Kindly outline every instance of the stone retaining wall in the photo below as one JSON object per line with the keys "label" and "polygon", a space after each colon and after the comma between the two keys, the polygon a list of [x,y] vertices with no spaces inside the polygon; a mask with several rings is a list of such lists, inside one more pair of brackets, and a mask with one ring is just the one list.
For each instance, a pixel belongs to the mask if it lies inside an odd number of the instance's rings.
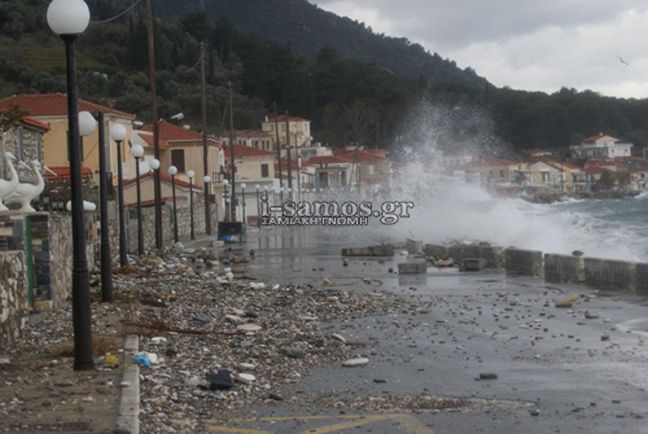
{"label": "stone retaining wall", "polygon": [[583,257],[572,256],[552,254],[545,254],[544,259],[544,268],[545,280],[550,283],[580,283],[585,281],[585,265]]}
{"label": "stone retaining wall", "polygon": [[637,287],[637,264],[630,262],[592,258],[585,258],[584,262],[585,266],[585,284],[591,287],[599,289],[617,291],[635,291]]}
{"label": "stone retaining wall", "polygon": [[[155,206],[142,207],[143,229],[145,251],[155,250]],[[128,208],[125,212],[128,253],[137,254],[137,213],[136,208]],[[162,208],[162,228],[164,245],[168,247],[172,246],[174,242],[173,225],[173,209],[171,204],[164,204]],[[179,241],[190,240],[191,214],[189,206],[178,206],[177,211]],[[119,248],[119,219],[117,209],[113,215],[111,211],[110,228],[111,252],[114,258],[118,258]],[[196,238],[206,233],[204,203],[197,200],[194,204],[194,221]],[[215,236],[217,231],[216,210],[213,205],[211,209],[212,217],[212,232]],[[112,207],[116,206],[113,202]]]}
{"label": "stone retaining wall", "polygon": [[[484,245],[456,245],[447,247],[447,256],[453,258],[457,263],[461,264],[464,259],[483,259],[485,269],[486,268],[502,268],[504,265],[504,250],[500,247]],[[434,246],[433,251],[441,252],[441,250]]]}
{"label": "stone retaining wall", "polygon": [[636,291],[640,294],[644,295],[648,295],[648,264],[644,263],[636,263]]}
{"label": "stone retaining wall", "polygon": [[24,254],[22,251],[6,251],[0,253],[0,354],[4,352],[3,349],[15,343],[28,323],[29,307],[29,303],[27,295],[27,277]]}
{"label": "stone retaining wall", "polygon": [[543,276],[543,254],[539,251],[534,251],[510,248],[505,250],[505,269],[507,273],[525,276]]}

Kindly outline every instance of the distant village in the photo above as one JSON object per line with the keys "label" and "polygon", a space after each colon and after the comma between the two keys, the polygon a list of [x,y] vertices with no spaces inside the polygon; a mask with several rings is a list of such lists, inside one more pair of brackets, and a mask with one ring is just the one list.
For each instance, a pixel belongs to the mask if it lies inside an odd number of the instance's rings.
{"label": "distant village", "polygon": [[485,157],[477,157],[473,154],[460,152],[444,155],[444,166],[449,174],[466,183],[478,183],[489,189],[502,194],[521,195],[531,198],[541,198],[549,196],[586,196],[590,194],[611,195],[615,196],[636,194],[646,190],[648,175],[648,160],[643,156],[633,155],[634,145],[602,132],[597,135],[585,138],[577,145],[570,146],[570,157],[567,161],[556,159],[551,151],[539,148],[527,150],[528,158],[518,161]]}
{"label": "distant village", "polygon": [[[222,136],[208,135],[208,160],[211,173],[203,173],[203,135],[189,126],[165,120],[159,120],[162,193],[164,202],[170,201],[172,178],[167,173],[167,167],[175,166],[178,172],[175,179],[179,203],[188,203],[189,183],[187,173],[194,171],[193,192],[202,194],[202,179],[209,175],[212,184],[210,201],[215,204],[219,218],[223,218],[231,167],[230,136],[234,137],[233,153],[236,170],[236,191],[246,196],[238,201],[239,213],[249,221],[257,219],[256,197],[259,192],[292,199],[310,199],[309,193],[323,190],[348,189],[370,193],[405,169],[403,162],[393,162],[385,151],[354,146],[334,148],[317,144],[312,136],[310,120],[295,116],[277,115],[263,119],[258,130],[237,130]],[[601,192],[631,194],[645,191],[648,174],[648,159],[633,155],[633,145],[605,133],[583,139],[579,145],[571,146],[571,157],[568,162],[555,158],[550,151],[536,148],[528,151],[528,158],[518,161],[482,156],[460,150],[444,154],[439,161],[430,162],[430,168],[459,182],[477,184],[498,193],[536,198],[546,195],[583,194]],[[56,186],[65,185],[69,179],[67,151],[67,117],[66,94],[16,94],[0,100],[0,113],[17,112],[22,115],[3,130],[1,150],[12,153],[25,164],[17,166],[21,179],[28,181],[35,176],[26,166],[33,160],[43,161],[48,170],[44,175],[48,187],[41,200],[50,208],[64,199],[56,197]],[[153,126],[137,122],[135,115],[81,99],[78,104],[81,111],[104,112],[108,131],[113,124],[120,124],[127,128],[127,139],[121,143],[125,204],[130,207],[136,202],[135,181],[135,160],[128,151],[130,146],[142,145],[145,155],[139,161],[143,204],[148,207],[154,203],[154,186],[150,163],[153,159]],[[83,139],[83,175],[87,182],[96,184],[99,170],[98,131]],[[111,140],[108,150],[108,171],[116,184],[117,162],[117,143]],[[6,163],[3,159],[0,166],[6,174]]]}

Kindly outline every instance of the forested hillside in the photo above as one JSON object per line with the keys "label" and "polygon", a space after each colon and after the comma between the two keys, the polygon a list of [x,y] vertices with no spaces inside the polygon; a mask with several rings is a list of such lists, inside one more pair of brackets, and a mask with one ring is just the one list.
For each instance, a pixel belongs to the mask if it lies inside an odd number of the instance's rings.
{"label": "forested hillside", "polygon": [[[215,131],[223,130],[228,81],[234,84],[237,128],[255,128],[263,117],[277,109],[312,119],[316,140],[338,146],[355,141],[370,146],[390,146],[414,107],[426,103],[475,108],[492,119],[494,133],[504,142],[519,150],[531,147],[565,147],[584,136],[604,131],[644,146],[648,143],[648,101],[603,97],[591,91],[579,92],[568,89],[552,94],[496,88],[470,71],[461,71],[452,64],[403,40],[374,35],[361,24],[324,12],[302,0],[205,1],[204,12],[199,0],[182,1],[154,0],[159,18],[155,29],[160,113],[167,118],[182,111],[191,125],[198,125],[200,107],[199,42],[207,41],[209,129]],[[93,23],[79,40],[80,95],[138,114],[143,121],[148,121],[150,101],[146,71],[146,27],[141,3],[128,14],[107,24]],[[0,95],[22,92],[53,92],[65,90],[63,46],[43,22],[47,3],[40,0],[0,0]],[[405,53],[421,52],[412,59],[430,58],[428,74],[423,68],[415,74],[399,71],[374,61],[377,56],[403,65]],[[132,3],[128,0],[88,0],[95,21],[114,16]],[[283,39],[262,26],[262,22],[292,37]],[[317,38],[297,37],[307,35],[304,25],[317,34]],[[276,9],[284,11],[281,25],[276,20]],[[331,25],[339,32],[326,36]],[[445,146],[453,147],[452,138],[448,137]]]}

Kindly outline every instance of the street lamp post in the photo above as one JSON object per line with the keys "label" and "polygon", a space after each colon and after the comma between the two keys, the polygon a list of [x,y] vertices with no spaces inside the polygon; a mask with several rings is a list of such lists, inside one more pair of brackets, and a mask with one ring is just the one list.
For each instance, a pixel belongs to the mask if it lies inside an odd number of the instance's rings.
{"label": "street lamp post", "polygon": [[205,185],[204,196],[206,213],[205,214],[205,231],[207,235],[211,235],[211,214],[209,211],[209,202],[210,198],[208,193],[210,190],[209,186],[211,185],[212,181],[211,176],[205,175],[203,179],[204,187]]}
{"label": "street lamp post", "polygon": [[173,207],[174,241],[177,244],[179,241],[178,231],[177,216],[176,190],[176,186],[175,177],[177,175],[178,171],[177,167],[172,165],[168,169],[168,173],[172,179],[172,193]]}
{"label": "street lamp post", "polygon": [[194,213],[193,206],[193,178],[195,177],[195,173],[193,170],[189,170],[186,174],[189,179],[190,189],[190,239],[195,241]]}
{"label": "street lamp post", "polygon": [[230,215],[228,197],[229,199],[229,183],[227,179],[223,179],[223,195],[225,207],[225,221],[228,222],[230,221]]}
{"label": "street lamp post", "polygon": [[139,161],[141,157],[142,159],[144,152],[143,146],[137,144],[132,146],[131,151],[132,156],[135,158],[136,185],[137,203],[137,218],[138,240],[138,255],[143,257],[144,253],[143,223],[142,218],[141,195],[140,172]]}
{"label": "street lamp post", "polygon": [[154,158],[149,161],[149,167],[153,173],[153,179],[155,179],[156,175],[160,175],[159,171],[161,164],[159,160],[156,158]]}
{"label": "street lamp post", "polygon": [[260,212],[260,187],[258,184],[255,186],[256,196],[256,201],[257,219],[256,217],[257,223],[257,227],[261,226],[260,225],[260,217],[261,219]]}
{"label": "street lamp post", "polygon": [[96,117],[88,111],[79,112],[79,130],[82,137],[91,136],[99,125],[98,136],[99,168],[100,186],[99,184],[100,195],[100,233],[101,239],[100,268],[101,284],[102,302],[112,302],[112,261],[110,243],[107,207],[108,197],[108,188],[107,167],[105,144],[105,124],[103,112],[97,112]]}
{"label": "street lamp post", "polygon": [[242,185],[241,183],[242,197],[242,221],[244,227],[246,224],[246,208],[245,191],[247,186],[244,182]]}
{"label": "street lamp post", "polygon": [[92,348],[91,309],[88,268],[86,253],[86,239],[84,229],[82,178],[81,167],[82,156],[79,125],[77,82],[75,52],[75,41],[79,34],[84,32],[90,22],[90,12],[86,3],[82,0],[52,0],[47,11],[47,22],[52,31],[61,37],[65,43],[67,82],[67,98],[69,141],[68,153],[70,168],[70,179],[72,210],[72,224],[73,258],[72,280],[74,345],[74,370],[93,370],[94,366]]}
{"label": "street lamp post", "polygon": [[123,141],[125,140],[127,133],[126,128],[121,124],[113,124],[110,129],[110,137],[116,142],[117,148],[118,189],[119,215],[119,240],[120,266],[124,267],[128,265],[126,239],[125,216],[123,181],[123,170],[121,150]]}

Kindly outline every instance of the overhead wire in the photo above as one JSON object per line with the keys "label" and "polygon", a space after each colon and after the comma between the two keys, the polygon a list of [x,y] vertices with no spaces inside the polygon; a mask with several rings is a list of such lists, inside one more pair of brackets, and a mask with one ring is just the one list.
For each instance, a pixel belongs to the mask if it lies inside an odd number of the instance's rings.
{"label": "overhead wire", "polygon": [[128,13],[138,5],[141,1],[142,0],[135,0],[133,4],[130,5],[127,9],[112,17],[104,20],[93,20],[92,19],[91,24],[105,24],[116,20],[120,18]]}

